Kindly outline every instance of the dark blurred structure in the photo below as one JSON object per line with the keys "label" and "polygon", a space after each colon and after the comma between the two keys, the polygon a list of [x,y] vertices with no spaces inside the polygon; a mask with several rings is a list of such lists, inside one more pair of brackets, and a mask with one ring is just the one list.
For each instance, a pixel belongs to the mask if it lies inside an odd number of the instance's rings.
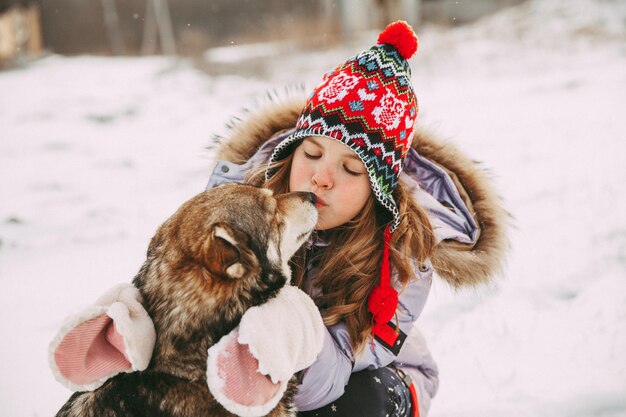
{"label": "dark blurred structure", "polygon": [[[175,0],[156,2],[167,6],[168,14],[170,23],[155,23],[154,14],[150,17],[152,0],[107,0],[95,1],[73,0],[45,0],[42,9],[44,44],[56,53],[68,54],[89,53],[111,53],[115,48],[119,54],[121,48],[126,54],[137,54],[143,52],[162,52],[162,46],[164,27],[171,26],[178,53],[193,54],[212,46],[255,41],[266,41],[298,36],[313,38],[324,37],[319,31],[320,26],[326,28],[323,17],[325,0],[300,1],[296,0]],[[106,19],[107,15],[116,14],[115,18]],[[154,25],[157,31],[145,27]],[[117,31],[121,39],[115,40]]]}
{"label": "dark blurred structure", "polygon": [[42,43],[40,13],[39,1],[31,0],[0,0],[0,68],[9,66],[17,60],[33,57],[41,53],[42,49]]}
{"label": "dark blurred structure", "polygon": [[422,14],[425,20],[438,24],[451,26],[469,23],[503,8],[510,7],[524,2],[526,0],[426,0],[422,0]]}
{"label": "dark blurred structure", "polygon": [[347,39],[359,31],[381,29],[392,20],[403,19],[417,27],[422,20],[446,24],[455,24],[467,22],[506,6],[519,3],[523,0],[275,0],[104,0],[95,1],[75,0],[46,0],[42,4],[43,37],[45,46],[53,52],[64,54],[92,53],[101,54],[132,54],[173,53],[188,55],[198,54],[210,47],[234,44],[282,40],[287,39],[300,41],[315,46],[322,46],[341,39]]}

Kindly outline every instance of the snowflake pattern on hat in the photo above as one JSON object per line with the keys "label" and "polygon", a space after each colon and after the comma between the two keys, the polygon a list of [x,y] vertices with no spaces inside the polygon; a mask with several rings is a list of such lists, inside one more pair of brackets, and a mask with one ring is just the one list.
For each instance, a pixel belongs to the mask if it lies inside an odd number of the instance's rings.
{"label": "snowflake pattern on hat", "polygon": [[340,73],[335,77],[323,88],[318,92],[318,100],[332,103],[338,100],[343,100],[353,87],[358,84],[358,77],[354,76],[350,76],[344,73]]}
{"label": "snowflake pattern on hat", "polygon": [[374,108],[373,114],[376,122],[384,126],[386,130],[392,130],[397,128],[404,113],[407,103],[397,98],[388,88],[385,95],[381,98],[378,107]]}

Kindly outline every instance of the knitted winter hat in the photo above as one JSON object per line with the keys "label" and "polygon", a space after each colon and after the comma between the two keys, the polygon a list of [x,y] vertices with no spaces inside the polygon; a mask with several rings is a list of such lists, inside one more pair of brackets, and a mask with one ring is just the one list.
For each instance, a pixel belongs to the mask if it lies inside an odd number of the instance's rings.
{"label": "knitted winter hat", "polygon": [[[388,324],[395,314],[398,303],[398,294],[392,286],[389,254],[391,234],[400,223],[398,208],[392,194],[398,182],[404,159],[410,148],[414,124],[418,113],[418,107],[411,83],[411,71],[408,61],[416,51],[418,44],[416,35],[406,22],[398,21],[387,26],[379,36],[377,45],[358,54],[325,75],[321,84],[317,86],[307,101],[297,122],[295,131],[275,148],[270,158],[270,163],[279,161],[291,152],[292,145],[302,138],[313,136],[327,137],[344,143],[358,155],[367,169],[372,190],[378,202],[389,211],[393,220],[385,229],[380,282],[372,291],[368,299],[368,308],[372,314],[372,333],[389,346],[394,346],[400,330]],[[270,178],[273,173],[268,170],[265,177]]]}
{"label": "knitted winter hat", "polygon": [[[280,160],[290,153],[292,144],[305,137],[318,136],[336,139],[348,146],[359,156],[367,169],[372,189],[378,202],[389,211],[392,217],[391,231],[395,230],[400,221],[397,206],[392,194],[397,184],[405,156],[410,148],[413,128],[418,112],[418,107],[411,83],[411,71],[408,61],[417,49],[417,37],[409,25],[401,20],[391,24],[379,35],[378,44],[358,54],[325,75],[321,84],[317,86],[307,101],[297,122],[295,132],[276,146],[270,159],[270,163]],[[270,177],[273,172],[266,172],[266,177]]]}

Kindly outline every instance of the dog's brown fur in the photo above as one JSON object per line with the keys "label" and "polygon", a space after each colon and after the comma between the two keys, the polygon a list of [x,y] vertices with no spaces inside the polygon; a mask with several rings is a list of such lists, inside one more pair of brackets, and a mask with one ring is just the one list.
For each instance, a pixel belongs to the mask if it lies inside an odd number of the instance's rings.
{"label": "dog's brown fur", "polygon": [[[280,256],[290,257],[313,229],[316,219],[302,217],[315,216],[315,208],[309,193],[293,193],[274,197],[270,191],[241,185],[225,185],[205,192],[191,199],[160,227],[150,243],[146,261],[133,282],[143,296],[145,308],[153,320],[158,335],[150,367],[144,371],[117,375],[95,391],[74,394],[58,413],[58,417],[81,416],[97,417],[114,416],[168,416],[203,417],[232,416],[213,397],[208,390],[206,380],[207,349],[236,326],[247,309],[272,297],[288,280],[287,260]],[[268,415],[274,417],[295,415],[291,401],[294,393],[293,383],[281,401]]]}

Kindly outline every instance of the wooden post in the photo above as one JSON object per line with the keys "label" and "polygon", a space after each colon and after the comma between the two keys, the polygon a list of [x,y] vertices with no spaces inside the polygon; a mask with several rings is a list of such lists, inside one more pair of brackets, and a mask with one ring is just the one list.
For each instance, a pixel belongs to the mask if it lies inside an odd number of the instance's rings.
{"label": "wooden post", "polygon": [[122,34],[119,25],[119,20],[115,0],[101,0],[102,8],[103,8],[105,24],[111,47],[112,55],[118,55],[125,54],[126,50]]}
{"label": "wooden post", "polygon": [[398,17],[406,21],[412,25],[415,30],[417,30],[421,22],[421,0],[402,0],[400,1],[402,8],[403,16]]}
{"label": "wooden post", "polygon": [[321,7],[322,5],[321,20],[319,23],[320,27],[325,39],[332,35],[330,34],[335,34],[336,30],[336,24],[339,20],[339,8],[336,3],[331,0],[322,0]]}
{"label": "wooden post", "polygon": [[176,55],[176,43],[167,0],[147,0],[146,7],[146,13],[144,23],[144,28],[141,51],[143,55],[148,55],[156,52],[157,38],[160,40],[161,50],[164,54],[172,55]]}
{"label": "wooden post", "polygon": [[372,28],[371,16],[372,0],[341,0],[340,14],[342,37],[347,40],[354,38],[355,34],[361,31],[368,30]]}
{"label": "wooden post", "polygon": [[14,22],[15,20],[13,14],[15,9],[11,8],[0,15],[0,65],[6,62],[11,62],[16,54],[16,44]]}
{"label": "wooden post", "polygon": [[0,66],[13,62],[17,59],[27,56],[35,56],[41,53],[42,47],[41,25],[39,11],[39,6],[35,4],[20,6],[12,6],[0,15]]}
{"label": "wooden post", "polygon": [[41,27],[41,16],[39,7],[36,3],[29,6],[27,13],[27,22],[29,33],[27,44],[27,49],[30,54],[37,54],[41,53],[43,47]]}
{"label": "wooden post", "polygon": [[376,0],[376,5],[378,13],[378,24],[380,28],[384,28],[388,24],[397,20],[405,20],[416,29],[420,22],[420,10],[421,0]]}
{"label": "wooden post", "polygon": [[147,0],[146,5],[146,10],[144,18],[144,27],[142,40],[141,55],[151,55],[156,52],[157,38],[156,15],[154,4],[152,0]]}
{"label": "wooden post", "polygon": [[170,55],[176,55],[176,45],[173,28],[168,5],[167,0],[153,0],[155,3],[156,20],[159,31],[159,35],[161,43],[162,53]]}

